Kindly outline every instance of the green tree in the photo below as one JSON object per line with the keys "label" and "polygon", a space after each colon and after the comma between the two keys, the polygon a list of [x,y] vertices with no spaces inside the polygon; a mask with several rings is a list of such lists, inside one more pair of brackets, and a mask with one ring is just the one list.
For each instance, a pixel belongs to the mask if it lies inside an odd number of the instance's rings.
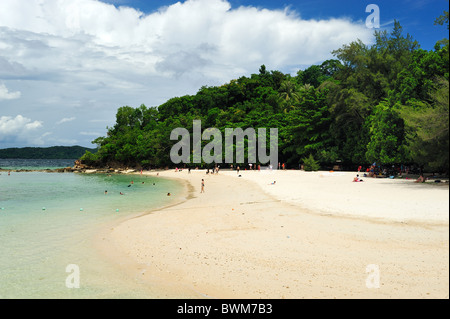
{"label": "green tree", "polygon": [[449,11],[447,10],[448,11],[444,11],[444,13],[435,19],[435,25],[442,25],[447,24],[447,29],[449,29]]}
{"label": "green tree", "polygon": [[320,169],[320,165],[319,164],[314,158],[311,153],[308,157],[302,158],[303,163],[303,167],[305,171],[317,171]]}
{"label": "green tree", "polygon": [[386,102],[382,102],[376,106],[372,115],[368,117],[368,123],[370,138],[370,140],[367,146],[366,158],[368,162],[377,162],[383,164],[396,164],[405,162],[407,160],[404,142],[404,122],[399,116],[397,112],[392,109]]}
{"label": "green tree", "polygon": [[298,105],[285,116],[285,121],[284,130],[287,137],[287,140],[282,151],[287,163],[291,165],[295,165],[299,162],[300,158],[312,154],[317,157],[323,149],[328,149],[332,144],[329,128],[331,122],[330,115],[326,101],[326,91],[318,90],[311,86],[309,89],[300,91]]}
{"label": "green tree", "polygon": [[408,133],[407,137],[412,158],[417,163],[422,165],[429,170],[437,170],[448,173],[449,165],[449,84],[448,79],[438,79],[439,87],[429,93],[432,98],[432,103],[428,104],[421,102],[417,102],[414,109],[405,106],[399,112],[405,120],[407,125]]}

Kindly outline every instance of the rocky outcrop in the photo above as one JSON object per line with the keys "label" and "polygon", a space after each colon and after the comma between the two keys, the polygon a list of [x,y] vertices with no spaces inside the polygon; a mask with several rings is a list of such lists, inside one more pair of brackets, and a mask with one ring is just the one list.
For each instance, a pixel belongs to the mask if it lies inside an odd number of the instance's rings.
{"label": "rocky outcrop", "polygon": [[41,172],[58,173],[72,173],[101,174],[110,174],[114,173],[121,174],[128,174],[136,172],[137,170],[133,168],[126,167],[122,168],[108,167],[92,167],[82,163],[78,160],[76,160],[73,167],[69,167],[53,169],[40,169],[36,170],[20,169],[12,170],[14,169],[4,169],[0,168],[0,173],[1,171],[14,172],[33,172],[37,171]]}

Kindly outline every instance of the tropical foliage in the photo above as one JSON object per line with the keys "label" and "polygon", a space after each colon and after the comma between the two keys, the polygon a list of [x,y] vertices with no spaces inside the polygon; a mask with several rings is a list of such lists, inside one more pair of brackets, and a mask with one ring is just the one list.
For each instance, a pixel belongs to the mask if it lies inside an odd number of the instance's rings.
{"label": "tropical foliage", "polygon": [[[203,129],[211,127],[217,128],[224,134],[225,128],[279,128],[279,160],[289,167],[297,168],[306,161],[312,163],[318,162],[322,167],[335,164],[337,160],[347,166],[354,166],[375,162],[386,164],[417,164],[429,169],[448,172],[448,113],[449,47],[447,38],[438,42],[432,51],[423,50],[410,34],[404,35],[400,23],[396,22],[392,32],[380,31],[375,32],[375,43],[369,46],[358,40],[333,51],[335,58],[300,71],[294,76],[277,71],[268,71],[263,64],[258,73],[232,80],[221,86],[201,87],[196,94],[172,98],[157,107],[120,107],[117,112],[115,126],[108,128],[107,137],[100,137],[93,141],[99,148],[96,154],[88,153],[83,159],[97,165],[116,165],[139,166],[144,168],[173,166],[169,157],[171,147],[177,142],[169,140],[172,129],[180,127],[192,130],[194,120],[201,120]],[[448,24],[448,16],[435,21],[438,24]]]}

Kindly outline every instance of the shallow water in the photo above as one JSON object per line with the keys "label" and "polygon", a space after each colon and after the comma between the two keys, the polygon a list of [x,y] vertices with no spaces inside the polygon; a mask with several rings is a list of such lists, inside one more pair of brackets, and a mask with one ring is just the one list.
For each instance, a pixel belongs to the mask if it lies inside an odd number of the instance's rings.
{"label": "shallow water", "polygon": [[[13,172],[9,173],[2,171],[0,177],[0,298],[151,298],[155,292],[136,282],[129,281],[112,265],[100,257],[93,247],[93,238],[99,230],[106,225],[171,203],[183,190],[183,186],[173,181],[153,177],[134,175],[114,175],[63,173],[25,172]],[[79,288],[72,288],[77,282],[79,277]],[[174,197],[167,197],[168,192],[172,193]]]}

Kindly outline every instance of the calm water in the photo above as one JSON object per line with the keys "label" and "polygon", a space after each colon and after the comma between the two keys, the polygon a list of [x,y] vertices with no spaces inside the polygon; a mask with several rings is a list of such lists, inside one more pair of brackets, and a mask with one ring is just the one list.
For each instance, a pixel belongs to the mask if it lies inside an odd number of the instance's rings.
{"label": "calm water", "polygon": [[43,159],[0,159],[0,169],[9,170],[7,169],[26,170],[51,169],[70,167],[74,166],[74,160],[70,159],[47,159],[49,160]]}
{"label": "calm water", "polygon": [[[182,192],[182,186],[175,182],[154,177],[122,175],[114,175],[31,172],[9,172],[2,171],[0,177],[0,298],[152,298],[155,292],[138,282],[131,281],[120,274],[114,266],[104,260],[93,247],[93,239],[100,228],[106,225],[171,203],[175,199],[166,196],[169,191],[175,195]],[[66,271],[66,267],[73,264],[78,266],[80,274],[80,289],[67,289],[66,280],[73,274],[73,270]]]}

